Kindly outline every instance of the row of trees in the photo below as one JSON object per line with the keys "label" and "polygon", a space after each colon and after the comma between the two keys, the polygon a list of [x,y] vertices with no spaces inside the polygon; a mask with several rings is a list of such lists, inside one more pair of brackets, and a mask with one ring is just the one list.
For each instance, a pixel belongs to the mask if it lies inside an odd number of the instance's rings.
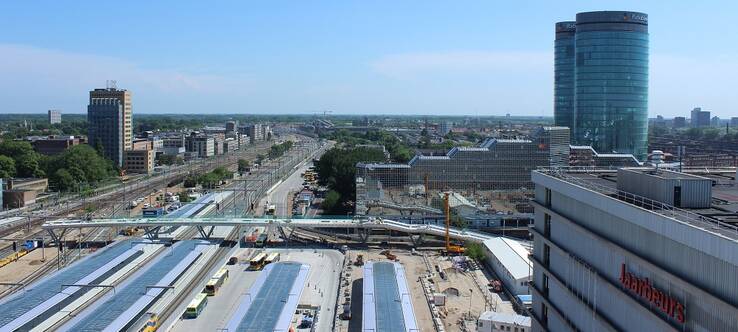
{"label": "row of trees", "polygon": [[94,149],[87,145],[81,145],[75,146],[56,156],[45,156],[34,151],[29,142],[8,140],[0,143],[0,178],[23,177],[48,177],[53,187],[60,191],[80,190],[94,185],[117,174],[116,170],[112,163],[99,155]]}
{"label": "row of trees", "polygon": [[84,115],[74,115],[63,115],[63,122],[56,124],[49,124],[45,116],[41,117],[33,117],[29,120],[24,118],[10,118],[4,121],[0,119],[0,130],[4,139],[11,140],[17,138],[22,138],[28,136],[66,135],[87,135],[87,123]]}
{"label": "row of trees", "polygon": [[392,161],[400,163],[404,163],[410,160],[414,155],[414,150],[403,142],[393,134],[383,130],[375,130],[364,133],[360,133],[350,132],[346,130],[338,130],[323,137],[339,142],[349,147],[354,147],[361,144],[376,144],[383,145],[389,153]]}
{"label": "row of trees", "polygon": [[330,188],[330,190],[324,199],[322,207],[326,214],[338,214],[342,215],[351,212],[354,203],[356,199],[355,192],[355,184],[356,164],[359,162],[380,162],[385,160],[384,154],[380,149],[364,148],[332,148],[325,153],[317,162],[315,166],[319,179],[320,184]]}
{"label": "row of trees", "polygon": [[183,186],[187,188],[191,188],[200,185],[204,188],[211,189],[216,187],[223,181],[233,178],[233,172],[229,171],[224,167],[217,167],[213,171],[197,176],[191,175],[184,180]]}
{"label": "row of trees", "polygon": [[280,144],[275,144],[271,146],[268,155],[272,159],[280,157],[289,150],[293,146],[293,142],[291,141],[286,141]]}
{"label": "row of trees", "polygon": [[175,165],[184,165],[184,159],[180,156],[179,156],[163,154],[156,158],[156,160],[159,166],[164,165],[168,166]]}

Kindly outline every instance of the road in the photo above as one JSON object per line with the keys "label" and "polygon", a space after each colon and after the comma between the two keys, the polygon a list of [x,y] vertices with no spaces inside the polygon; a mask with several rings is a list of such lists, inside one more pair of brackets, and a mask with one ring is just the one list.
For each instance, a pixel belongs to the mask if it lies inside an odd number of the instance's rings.
{"label": "road", "polygon": [[282,181],[280,184],[268,191],[266,197],[259,201],[257,208],[257,215],[263,215],[264,207],[271,204],[275,205],[276,209],[275,215],[282,217],[292,216],[292,200],[294,193],[302,189],[304,181],[301,174],[306,171],[309,167],[313,165],[312,158],[320,158],[322,154],[333,146],[333,142],[328,142],[318,150],[315,153],[314,157],[301,163],[296,166],[295,171]]}
{"label": "road", "polygon": [[[275,249],[267,248],[266,253],[277,252],[282,254],[281,261],[294,261],[310,265],[310,270],[307,281],[298,305],[305,304],[315,306],[320,306],[319,319],[315,331],[330,331],[333,320],[340,272],[343,261],[343,255],[336,250],[316,249]],[[261,271],[248,271],[248,261],[244,263],[225,267],[229,270],[230,278],[216,295],[208,298],[208,305],[199,317],[195,319],[179,319],[171,330],[175,332],[204,331],[215,331],[224,327],[238,306],[243,294],[247,293]],[[235,256],[241,255],[246,251],[255,249],[239,249],[231,254]]]}

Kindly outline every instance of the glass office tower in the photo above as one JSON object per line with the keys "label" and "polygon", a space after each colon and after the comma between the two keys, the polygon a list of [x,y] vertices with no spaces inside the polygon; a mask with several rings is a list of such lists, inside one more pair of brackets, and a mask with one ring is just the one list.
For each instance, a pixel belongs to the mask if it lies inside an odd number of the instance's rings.
{"label": "glass office tower", "polygon": [[598,151],[604,153],[614,152],[634,154],[639,160],[644,160],[647,155],[648,71],[648,16],[642,13],[617,11],[583,12],[576,15],[575,52],[575,98],[576,116],[573,136],[577,144],[591,145]]}
{"label": "glass office tower", "polygon": [[574,46],[576,26],[574,21],[556,22],[555,52],[554,67],[554,115],[555,125],[569,127],[573,132],[574,128],[574,76],[575,54]]}
{"label": "glass office tower", "polygon": [[[570,126],[573,144],[590,145],[600,153],[630,153],[640,160],[647,158],[648,68],[648,16],[642,13],[619,11],[597,11],[577,14],[573,36],[574,57],[573,62],[573,97],[567,90],[568,61],[572,61],[567,52],[572,32],[567,29],[566,22],[556,23],[555,62],[555,101],[554,110],[556,125]],[[568,98],[573,98],[573,105],[569,107]]]}

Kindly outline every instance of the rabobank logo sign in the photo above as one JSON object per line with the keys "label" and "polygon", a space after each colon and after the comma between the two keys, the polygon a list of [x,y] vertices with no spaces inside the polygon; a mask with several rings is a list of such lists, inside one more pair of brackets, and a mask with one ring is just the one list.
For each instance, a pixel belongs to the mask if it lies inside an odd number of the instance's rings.
{"label": "rabobank logo sign", "polygon": [[627,12],[626,12],[623,17],[625,21],[633,21],[647,23],[648,21],[648,15],[639,13]]}

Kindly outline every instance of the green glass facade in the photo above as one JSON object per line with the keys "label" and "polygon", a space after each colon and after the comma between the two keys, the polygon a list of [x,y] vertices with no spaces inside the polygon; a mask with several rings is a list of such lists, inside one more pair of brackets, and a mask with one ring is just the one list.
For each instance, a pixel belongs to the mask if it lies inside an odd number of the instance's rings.
{"label": "green glass facade", "polygon": [[644,160],[647,155],[648,73],[648,20],[646,14],[633,12],[611,11],[577,13],[573,45],[574,49],[573,70],[573,106],[571,110],[566,108],[567,94],[566,65],[571,59],[568,54],[558,48],[565,49],[569,42],[566,38],[559,41],[559,23],[557,28],[556,70],[555,97],[555,117],[557,125],[565,125],[571,128],[573,143],[579,145],[591,145],[599,153],[630,153],[640,160]]}
{"label": "green glass facade", "polygon": [[556,23],[556,36],[554,50],[555,54],[554,63],[554,118],[556,126],[563,126],[572,129],[574,126],[573,120],[574,116],[574,91],[575,41],[575,21],[568,21]]}

